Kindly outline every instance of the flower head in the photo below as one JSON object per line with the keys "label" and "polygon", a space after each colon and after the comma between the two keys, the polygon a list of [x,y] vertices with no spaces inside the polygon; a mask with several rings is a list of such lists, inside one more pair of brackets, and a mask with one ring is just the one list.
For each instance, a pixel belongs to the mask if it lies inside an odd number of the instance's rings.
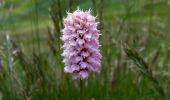
{"label": "flower head", "polygon": [[97,29],[97,24],[95,20],[96,18],[90,14],[90,11],[85,11],[85,12],[78,9],[72,13],[68,13],[68,15],[64,20],[64,29],[62,30],[63,34],[61,38],[63,42],[64,42],[63,47],[64,50],[62,55],[64,58],[63,62],[64,62],[65,65],[64,70],[67,73],[71,73],[73,77],[73,79],[84,79],[88,77],[90,71],[91,72],[99,72],[100,70],[100,65],[101,55],[99,49],[99,32]]}

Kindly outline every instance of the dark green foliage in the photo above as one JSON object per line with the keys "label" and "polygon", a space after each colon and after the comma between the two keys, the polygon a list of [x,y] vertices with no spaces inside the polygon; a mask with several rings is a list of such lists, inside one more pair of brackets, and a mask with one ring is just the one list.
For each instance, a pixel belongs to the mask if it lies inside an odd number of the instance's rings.
{"label": "dark green foliage", "polygon": [[125,46],[124,49],[127,55],[130,59],[132,59],[135,64],[139,69],[141,73],[151,80],[153,84],[155,89],[163,98],[164,99],[166,100],[166,95],[164,91],[162,85],[161,87],[157,79],[153,77],[152,71],[151,70],[148,65],[142,58],[143,57],[140,57],[138,53],[130,49],[129,47]]}

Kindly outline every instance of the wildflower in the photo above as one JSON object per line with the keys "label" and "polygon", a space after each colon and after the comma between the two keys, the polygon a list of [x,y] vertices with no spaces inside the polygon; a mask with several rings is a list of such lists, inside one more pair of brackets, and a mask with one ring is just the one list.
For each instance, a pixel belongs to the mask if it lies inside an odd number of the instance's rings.
{"label": "wildflower", "polygon": [[90,71],[91,72],[100,72],[100,65],[101,55],[99,49],[99,32],[97,29],[97,24],[95,20],[96,18],[90,14],[90,10],[85,12],[78,9],[72,13],[68,13],[68,15],[64,20],[64,28],[62,31],[63,34],[61,38],[63,42],[64,42],[63,47],[64,50],[62,55],[64,58],[63,62],[64,62],[65,65],[64,70],[67,74],[68,73],[72,74],[74,80],[75,79],[86,79],[88,76]]}

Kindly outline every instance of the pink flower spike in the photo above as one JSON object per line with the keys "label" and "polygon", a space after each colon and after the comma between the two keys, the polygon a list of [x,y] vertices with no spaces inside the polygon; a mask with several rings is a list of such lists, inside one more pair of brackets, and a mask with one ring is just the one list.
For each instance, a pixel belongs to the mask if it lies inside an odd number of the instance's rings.
{"label": "pink flower spike", "polygon": [[99,30],[97,30],[97,28],[98,22],[95,21],[96,17],[93,16],[89,13],[92,11],[83,11],[78,9],[72,13],[68,13],[68,15],[64,20],[64,28],[62,31],[63,34],[62,35],[61,39],[63,42],[64,43],[62,47],[64,49],[62,55],[64,59],[63,58],[64,65],[65,63],[64,72],[72,74],[73,78],[73,79],[77,80],[81,79],[82,80],[88,78],[90,72],[96,72],[96,73],[100,72],[101,55],[99,49],[100,45],[99,44]]}

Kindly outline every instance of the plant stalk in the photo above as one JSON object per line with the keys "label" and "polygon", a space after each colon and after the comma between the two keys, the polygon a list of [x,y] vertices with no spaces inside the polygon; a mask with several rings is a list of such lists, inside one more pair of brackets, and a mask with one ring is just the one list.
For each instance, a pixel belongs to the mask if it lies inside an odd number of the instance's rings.
{"label": "plant stalk", "polygon": [[84,100],[84,85],[83,80],[80,79],[80,100]]}

